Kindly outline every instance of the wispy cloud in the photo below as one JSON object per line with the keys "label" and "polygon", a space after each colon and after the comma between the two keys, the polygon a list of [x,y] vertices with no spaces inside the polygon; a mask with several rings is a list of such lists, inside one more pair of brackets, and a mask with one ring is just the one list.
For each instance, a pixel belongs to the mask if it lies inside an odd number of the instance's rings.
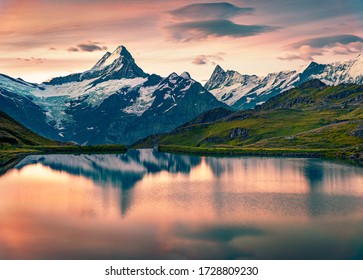
{"label": "wispy cloud", "polygon": [[199,3],[188,5],[182,7],[169,12],[172,15],[179,18],[190,19],[225,19],[229,18],[243,14],[254,12],[254,8],[248,7],[247,8],[243,7],[239,7],[227,2],[219,2],[217,3]]}
{"label": "wispy cloud", "polygon": [[271,31],[276,30],[276,28],[274,27],[262,25],[247,25],[237,24],[231,21],[227,20],[221,20],[217,20],[195,21],[189,22],[185,22],[174,24],[167,26],[167,28],[170,32],[173,39],[179,41],[201,40],[210,37],[245,37],[252,36]]}
{"label": "wispy cloud", "polygon": [[68,50],[66,51],[73,52],[79,52],[79,49],[76,47],[70,47],[66,49]]}
{"label": "wispy cloud", "polygon": [[320,56],[324,54],[324,51],[322,50],[316,49],[309,46],[300,46],[302,47],[298,48],[297,52],[288,54],[284,56],[280,57],[277,58],[281,60],[286,60],[290,61],[295,60],[299,60],[310,61],[314,60],[314,56]]}
{"label": "wispy cloud", "polygon": [[102,43],[89,41],[90,42],[78,44],[76,47],[71,47],[67,48],[67,51],[72,52],[87,52],[102,51],[107,50],[107,47],[105,46],[101,46]]}
{"label": "wispy cloud", "polygon": [[276,27],[264,25],[248,25],[231,21],[230,18],[246,14],[250,14],[256,10],[251,7],[239,7],[233,4],[226,2],[214,2],[212,3],[196,3],[180,7],[180,8],[170,11],[169,14],[173,16],[173,23],[168,25],[165,27],[169,34],[169,37],[175,41],[184,42],[195,40],[204,40],[210,37],[227,37],[236,38],[252,36],[271,31],[276,30]]}
{"label": "wispy cloud", "polygon": [[206,55],[199,55],[195,57],[192,61],[193,64],[197,65],[201,65],[210,64],[215,65],[217,61],[222,61],[224,60],[222,56],[225,54],[220,52],[216,54]]}
{"label": "wispy cloud", "polygon": [[340,34],[340,35],[317,37],[311,38],[299,41],[287,46],[287,49],[295,51],[294,53],[290,53],[284,56],[278,58],[281,60],[303,60],[307,61],[310,60],[314,60],[314,57],[324,55],[325,53],[338,54],[343,54],[345,55],[350,54],[359,53],[363,51],[363,38],[355,35],[347,34]]}
{"label": "wispy cloud", "polygon": [[363,52],[363,42],[353,42],[345,45],[338,43],[332,48],[333,55],[334,54],[341,54],[345,55],[361,53]]}
{"label": "wispy cloud", "polygon": [[363,42],[363,38],[354,35],[348,34],[340,34],[340,35],[317,37],[304,40],[297,42],[291,45],[291,47],[296,48],[298,48],[302,46],[309,46],[313,48],[316,48],[331,47],[337,44],[338,43],[344,45],[355,42]]}
{"label": "wispy cloud", "polygon": [[41,58],[32,57],[28,58],[17,58],[18,61],[30,62],[36,64],[40,64],[44,63],[46,59],[45,58]]}

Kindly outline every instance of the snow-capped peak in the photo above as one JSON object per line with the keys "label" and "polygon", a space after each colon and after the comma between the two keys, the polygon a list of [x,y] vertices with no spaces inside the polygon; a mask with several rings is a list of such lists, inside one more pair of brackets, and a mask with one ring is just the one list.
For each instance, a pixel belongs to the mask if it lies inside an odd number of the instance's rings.
{"label": "snow-capped peak", "polygon": [[94,66],[91,70],[98,70],[102,68],[104,68],[112,64],[116,61],[121,61],[124,57],[131,58],[132,58],[131,54],[128,51],[124,46],[120,45],[111,53],[110,52],[106,52],[106,53]]}
{"label": "snow-capped peak", "polygon": [[184,72],[179,76],[185,79],[191,79],[191,77],[189,73],[185,71],[186,72]]}
{"label": "snow-capped peak", "polygon": [[363,55],[359,54],[355,59],[327,64],[322,64],[312,61],[308,64],[303,66],[296,70],[283,71],[267,74],[266,76],[246,75],[242,75],[235,71],[224,71],[218,64],[205,86],[217,99],[237,109],[246,109],[253,108],[256,104],[261,104],[271,97],[282,92],[297,86],[309,80],[318,79],[328,85],[337,85],[343,83],[348,83],[363,84]]}
{"label": "snow-capped peak", "polygon": [[213,74],[224,73],[225,72],[221,66],[220,65],[216,65],[215,69],[214,70]]}
{"label": "snow-capped peak", "polygon": [[355,60],[353,64],[350,69],[349,74],[352,78],[357,79],[359,77],[363,77],[363,58],[362,54],[359,54]]}
{"label": "snow-capped peak", "polygon": [[126,47],[122,46],[124,45],[120,45],[114,50],[113,54],[119,54],[120,55],[124,49],[125,50],[126,50],[127,52]]}
{"label": "snow-capped peak", "polygon": [[206,82],[205,87],[207,90],[211,90],[217,87],[225,81],[227,77],[227,73],[218,65],[217,65],[214,70],[209,80]]}
{"label": "snow-capped peak", "polygon": [[171,73],[168,77],[169,80],[174,80],[178,78],[180,76],[176,73],[175,72]]}

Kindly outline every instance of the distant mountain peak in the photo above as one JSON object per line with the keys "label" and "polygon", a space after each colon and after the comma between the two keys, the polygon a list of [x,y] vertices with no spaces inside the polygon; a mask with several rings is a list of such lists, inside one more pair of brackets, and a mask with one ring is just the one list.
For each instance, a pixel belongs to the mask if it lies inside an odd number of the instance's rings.
{"label": "distant mountain peak", "polygon": [[191,79],[191,77],[189,73],[185,71],[179,76],[185,79]]}
{"label": "distant mountain peak", "polygon": [[176,72],[172,72],[167,78],[170,80],[173,80],[178,78],[179,76]]}
{"label": "distant mountain peak", "polygon": [[211,90],[217,87],[226,80],[227,76],[227,73],[218,65],[217,65],[214,70],[209,80],[206,82],[205,87],[207,90]]}
{"label": "distant mountain peak", "polygon": [[316,65],[320,65],[320,64],[314,61],[312,61],[308,64],[307,68],[311,67],[315,67]]}
{"label": "distant mountain peak", "polygon": [[214,73],[224,73],[225,72],[221,66],[220,65],[216,65],[215,70],[214,68]]}
{"label": "distant mountain peak", "polygon": [[[104,56],[93,66],[91,70],[98,70],[102,68],[104,68],[115,63],[115,61],[119,62],[123,62],[124,59],[130,60],[134,61],[132,56],[126,48],[122,45],[119,45],[111,54],[110,52],[106,52]],[[119,64],[121,63],[116,63]]]}
{"label": "distant mountain peak", "polygon": [[122,51],[125,50],[127,51],[125,46],[121,45],[119,45],[114,51],[113,53],[116,53],[121,54]]}
{"label": "distant mountain peak", "polygon": [[118,54],[119,56],[132,58],[132,56],[130,52],[129,52],[125,46],[121,45],[119,46],[114,50],[113,54]]}
{"label": "distant mountain peak", "polygon": [[44,84],[63,84],[73,82],[78,82],[86,80],[97,79],[91,83],[93,86],[98,83],[110,80],[141,78],[146,78],[144,77],[150,76],[146,73],[136,64],[134,59],[128,50],[122,45],[119,45],[112,53],[106,52],[102,57],[91,69],[81,73],[77,73],[62,77],[58,77],[54,78]]}

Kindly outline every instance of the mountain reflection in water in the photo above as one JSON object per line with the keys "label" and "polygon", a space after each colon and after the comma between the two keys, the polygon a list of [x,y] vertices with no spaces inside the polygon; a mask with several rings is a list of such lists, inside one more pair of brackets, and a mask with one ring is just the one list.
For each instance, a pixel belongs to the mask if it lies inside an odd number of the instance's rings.
{"label": "mountain reflection in water", "polygon": [[149,150],[131,150],[125,154],[77,155],[33,155],[25,158],[0,178],[0,259],[224,259],[249,258],[266,259],[363,259],[363,172],[361,168],[315,159],[236,157],[205,157],[160,153]]}

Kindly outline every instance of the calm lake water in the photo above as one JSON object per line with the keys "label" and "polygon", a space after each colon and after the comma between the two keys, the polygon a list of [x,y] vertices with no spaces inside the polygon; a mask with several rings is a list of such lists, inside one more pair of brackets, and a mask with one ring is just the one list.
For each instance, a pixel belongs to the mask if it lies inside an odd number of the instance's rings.
{"label": "calm lake water", "polygon": [[150,150],[134,150],[119,155],[35,155],[27,157],[0,177],[0,259],[363,259],[363,168],[316,159],[242,157],[238,158],[203,157],[157,153]]}

